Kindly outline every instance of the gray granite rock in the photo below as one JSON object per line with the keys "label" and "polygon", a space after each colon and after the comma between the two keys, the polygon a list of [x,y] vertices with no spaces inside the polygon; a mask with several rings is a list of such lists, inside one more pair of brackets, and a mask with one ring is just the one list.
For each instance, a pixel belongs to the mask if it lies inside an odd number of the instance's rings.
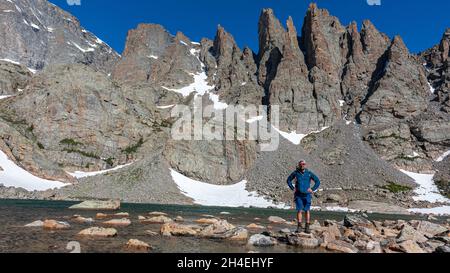
{"label": "gray granite rock", "polygon": [[3,10],[11,10],[11,12],[3,13],[0,19],[0,24],[9,26],[1,29],[0,34],[2,38],[0,42],[0,59],[8,59],[20,63],[25,66],[35,70],[41,70],[45,67],[52,64],[65,64],[80,63],[91,66],[95,69],[108,73],[115,62],[118,60],[119,56],[114,50],[91,33],[83,28],[77,18],[53,4],[45,0],[18,0],[14,1],[1,1],[0,8]]}

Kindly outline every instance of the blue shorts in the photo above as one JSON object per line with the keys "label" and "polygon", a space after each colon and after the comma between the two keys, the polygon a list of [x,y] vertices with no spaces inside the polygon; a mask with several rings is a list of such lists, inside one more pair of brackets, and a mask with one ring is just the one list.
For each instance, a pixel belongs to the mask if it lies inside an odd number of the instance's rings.
{"label": "blue shorts", "polygon": [[307,212],[311,210],[312,196],[311,194],[296,194],[294,199],[296,206],[296,210],[298,211],[302,211]]}

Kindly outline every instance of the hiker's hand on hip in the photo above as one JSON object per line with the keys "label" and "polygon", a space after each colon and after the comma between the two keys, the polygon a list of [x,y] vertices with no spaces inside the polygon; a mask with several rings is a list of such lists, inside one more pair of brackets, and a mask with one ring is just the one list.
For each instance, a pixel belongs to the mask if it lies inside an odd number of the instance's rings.
{"label": "hiker's hand on hip", "polygon": [[308,193],[309,193],[313,194],[314,192],[313,193],[312,189],[308,189]]}

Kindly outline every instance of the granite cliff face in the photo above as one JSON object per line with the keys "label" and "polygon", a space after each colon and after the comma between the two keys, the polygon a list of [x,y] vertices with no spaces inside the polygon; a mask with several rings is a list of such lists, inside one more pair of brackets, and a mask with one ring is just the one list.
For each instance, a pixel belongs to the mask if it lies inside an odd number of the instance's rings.
{"label": "granite cliff face", "polygon": [[441,103],[442,110],[448,113],[450,105],[449,92],[450,85],[449,84],[450,79],[449,76],[450,36],[450,28],[447,28],[441,40],[440,44],[420,54],[423,60],[424,60],[424,64],[428,73],[428,78],[432,87],[435,91],[435,95],[437,96],[436,100]]}
{"label": "granite cliff face", "polygon": [[128,85],[134,85],[138,83],[146,83],[149,85],[161,85],[170,88],[187,86],[192,82],[192,77],[189,73],[197,73],[201,72],[201,66],[194,52],[200,47],[194,44],[184,35],[180,32],[175,36],[172,35],[159,25],[147,24],[141,24],[135,29],[129,31],[127,39],[126,46],[121,59],[113,69],[112,78],[121,83]]}
{"label": "granite cliff face", "polygon": [[[285,177],[300,157],[308,159],[329,187],[359,186],[366,189],[392,182],[413,186],[412,180],[395,169],[429,172],[439,169],[439,180],[443,190],[448,192],[447,169],[433,161],[450,149],[449,58],[450,30],[446,31],[440,44],[418,55],[411,54],[399,35],[392,39],[378,30],[370,21],[364,21],[359,30],[355,21],[346,27],[327,11],[311,4],[304,19],[302,29],[297,30],[293,18],[289,17],[284,26],[271,9],[263,9],[258,23],[259,51],[239,47],[231,34],[219,25],[214,38],[193,42],[181,32],[173,35],[158,24],[141,24],[129,31],[124,52],[121,56],[81,26],[77,19],[46,1],[15,0],[0,2],[0,96],[13,96],[0,100],[0,148],[17,164],[38,176],[71,182],[75,179],[66,172],[75,170],[96,171],[127,164],[135,165],[109,175],[86,179],[79,185],[60,192],[62,197],[118,197],[135,202],[145,202],[142,192],[151,195],[147,200],[164,203],[160,196],[166,194],[175,196],[176,186],[170,178],[169,169],[175,170],[191,178],[215,184],[230,184],[248,179],[248,187],[278,201],[289,201],[283,190]],[[270,113],[274,106],[280,106],[280,131],[301,134],[328,129],[308,137],[298,146],[281,137],[280,150],[271,153],[258,151],[258,141],[248,140],[175,140],[171,138],[171,128],[177,120],[170,115],[173,105],[184,104],[195,110],[198,99],[206,105],[265,105]],[[131,189],[134,180],[143,191]],[[167,191],[154,190],[167,185]],[[161,181],[154,181],[159,174]]]}
{"label": "granite cliff face", "polygon": [[14,61],[34,70],[41,70],[51,64],[65,64],[80,63],[108,73],[113,64],[119,59],[119,55],[111,48],[94,35],[83,28],[77,18],[45,0],[20,0],[8,1],[0,1],[0,21],[1,25],[0,32],[0,58]]}

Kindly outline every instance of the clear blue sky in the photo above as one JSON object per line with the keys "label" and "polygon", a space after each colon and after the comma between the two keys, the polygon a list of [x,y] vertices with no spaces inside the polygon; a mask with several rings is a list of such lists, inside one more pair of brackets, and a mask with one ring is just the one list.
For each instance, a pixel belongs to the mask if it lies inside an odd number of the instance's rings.
{"label": "clear blue sky", "polygon": [[[109,44],[120,53],[123,51],[128,30],[134,28],[140,23],[157,23],[162,25],[173,34],[180,30],[194,41],[198,41],[205,36],[213,40],[218,23],[224,26],[235,38],[240,47],[248,45],[257,53],[258,47],[257,24],[261,9],[268,7],[273,8],[277,16],[284,24],[288,16],[292,16],[297,27],[300,32],[306,10],[310,1],[306,0],[227,0],[221,1],[207,0],[81,0],[81,6],[68,6],[68,0],[50,0],[55,4],[68,11],[78,17],[84,27]],[[392,37],[397,34],[401,35],[411,52],[419,52],[431,47],[439,42],[446,28],[450,27],[450,1],[446,0],[368,0],[372,1],[381,1],[381,6],[371,6],[367,4],[367,0],[316,0],[320,8],[327,8],[331,14],[337,16],[342,24],[346,25],[354,20],[360,25],[364,19],[370,19],[378,29]]]}

